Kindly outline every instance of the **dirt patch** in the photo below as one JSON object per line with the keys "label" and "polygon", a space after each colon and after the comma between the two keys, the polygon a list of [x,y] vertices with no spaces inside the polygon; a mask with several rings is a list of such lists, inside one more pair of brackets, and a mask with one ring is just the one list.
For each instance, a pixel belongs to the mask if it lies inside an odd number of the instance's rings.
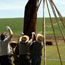
{"label": "dirt patch", "polygon": [[[54,45],[55,43],[56,45],[53,35],[47,35],[46,37],[47,41],[52,41]],[[64,44],[64,41],[61,36],[57,36],[57,40],[58,44]],[[22,35],[14,35],[12,39],[13,40],[17,41],[18,43],[19,37]]]}

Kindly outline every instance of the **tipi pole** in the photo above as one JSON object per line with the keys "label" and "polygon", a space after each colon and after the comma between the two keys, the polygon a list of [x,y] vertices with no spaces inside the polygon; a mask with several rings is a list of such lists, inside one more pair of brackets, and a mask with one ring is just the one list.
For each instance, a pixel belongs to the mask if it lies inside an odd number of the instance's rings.
{"label": "tipi pole", "polygon": [[46,65],[46,39],[45,30],[46,32],[45,27],[45,0],[43,0],[43,19],[42,30],[44,37],[44,42],[43,40],[44,44],[44,65]]}

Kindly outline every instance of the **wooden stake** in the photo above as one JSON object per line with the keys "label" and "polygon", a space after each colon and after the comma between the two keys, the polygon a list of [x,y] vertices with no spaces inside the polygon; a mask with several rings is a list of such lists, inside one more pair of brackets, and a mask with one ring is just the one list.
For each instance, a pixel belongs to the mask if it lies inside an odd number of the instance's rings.
{"label": "wooden stake", "polygon": [[46,65],[46,40],[45,29],[45,0],[43,0],[43,22],[42,26],[43,28],[42,29],[44,37],[44,42],[43,40],[44,44],[44,65]]}

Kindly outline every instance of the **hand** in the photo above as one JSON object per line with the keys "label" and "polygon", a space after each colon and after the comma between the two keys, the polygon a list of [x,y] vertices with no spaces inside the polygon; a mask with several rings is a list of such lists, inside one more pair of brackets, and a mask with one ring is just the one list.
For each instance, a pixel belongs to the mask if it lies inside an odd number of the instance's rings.
{"label": "hand", "polygon": [[35,32],[32,32],[32,35],[35,35]]}
{"label": "hand", "polygon": [[22,31],[21,35],[23,36],[24,34]]}
{"label": "hand", "polygon": [[8,26],[6,26],[7,31],[9,29],[10,31],[10,27]]}

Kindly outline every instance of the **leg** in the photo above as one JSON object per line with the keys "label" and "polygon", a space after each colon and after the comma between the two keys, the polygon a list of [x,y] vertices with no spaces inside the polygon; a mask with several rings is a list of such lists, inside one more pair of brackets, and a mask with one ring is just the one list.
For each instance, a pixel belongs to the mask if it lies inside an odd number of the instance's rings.
{"label": "leg", "polygon": [[36,65],[36,57],[34,55],[32,58],[32,65]]}
{"label": "leg", "polygon": [[39,55],[37,58],[36,65],[40,65],[41,63],[41,57]]}
{"label": "leg", "polygon": [[9,60],[8,56],[2,56],[2,58],[1,65],[11,65],[10,61]]}

